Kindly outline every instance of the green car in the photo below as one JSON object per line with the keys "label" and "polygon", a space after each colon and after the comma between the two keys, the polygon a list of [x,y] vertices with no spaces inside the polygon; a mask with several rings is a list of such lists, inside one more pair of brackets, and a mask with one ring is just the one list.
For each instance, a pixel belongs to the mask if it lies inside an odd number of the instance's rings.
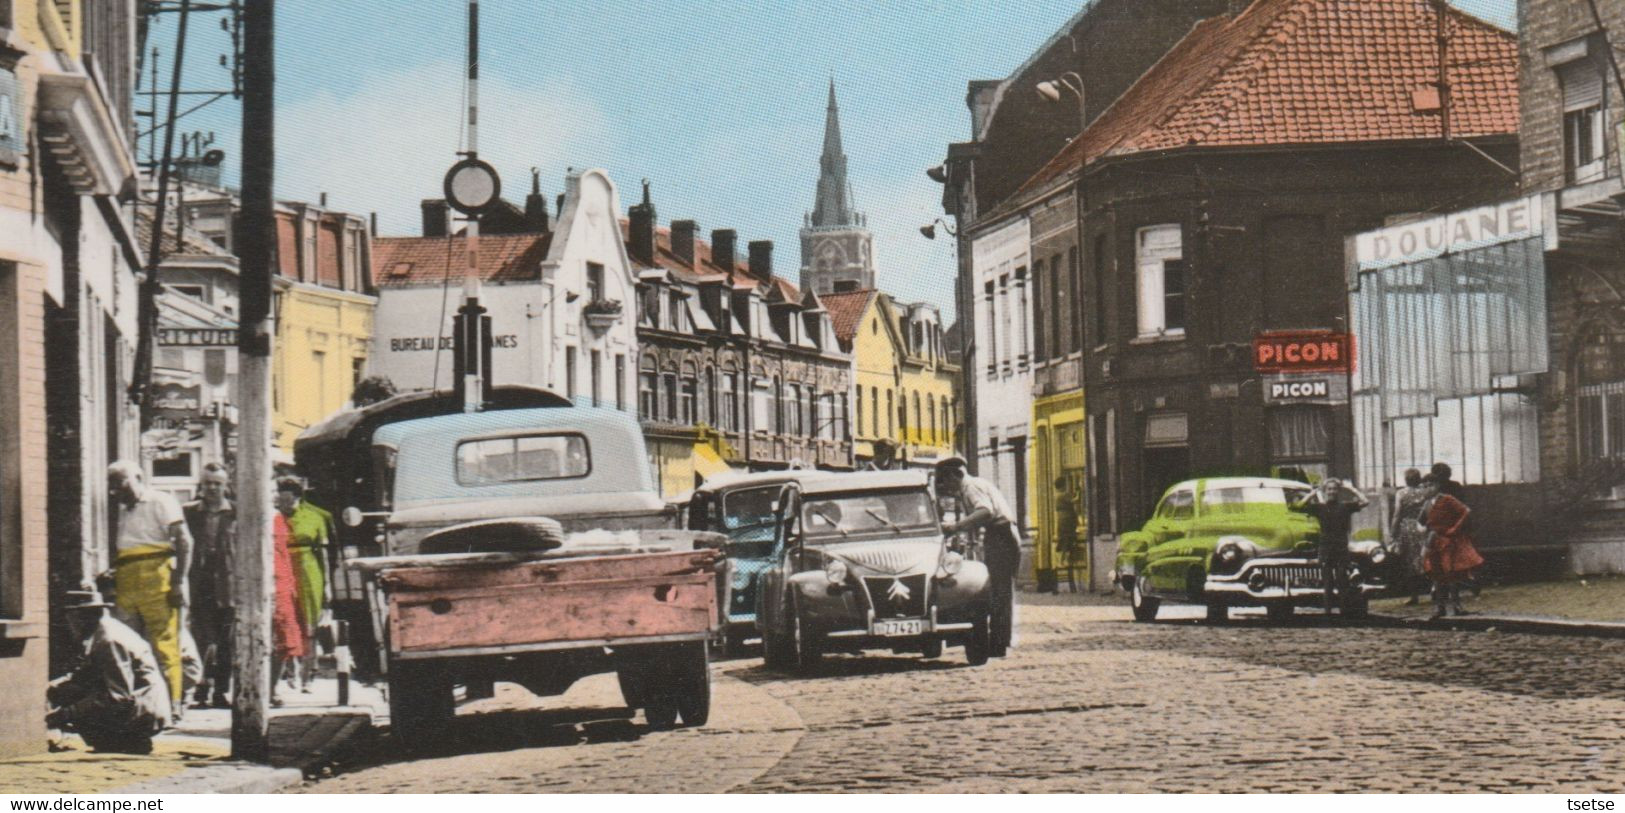
{"label": "green car", "polygon": [[[1271,620],[1290,618],[1298,606],[1319,606],[1324,600],[1324,589],[1316,549],[1320,527],[1314,517],[1288,508],[1308,494],[1312,486],[1301,482],[1270,478],[1225,477],[1189,480],[1170,487],[1143,528],[1123,534],[1112,579],[1131,595],[1135,619],[1152,621],[1164,601],[1205,605],[1209,620],[1223,621],[1232,606],[1264,606]],[[1383,589],[1382,571],[1387,554],[1375,540],[1350,544],[1350,587],[1360,592],[1348,604],[1361,613],[1370,595]]]}

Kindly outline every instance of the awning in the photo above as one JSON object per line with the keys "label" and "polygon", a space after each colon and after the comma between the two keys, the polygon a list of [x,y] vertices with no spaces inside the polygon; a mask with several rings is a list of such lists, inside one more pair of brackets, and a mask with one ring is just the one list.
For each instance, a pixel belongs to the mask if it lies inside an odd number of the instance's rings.
{"label": "awning", "polygon": [[693,444],[695,472],[703,477],[708,478],[714,475],[732,471],[732,467],[725,461],[709,443],[702,442]]}

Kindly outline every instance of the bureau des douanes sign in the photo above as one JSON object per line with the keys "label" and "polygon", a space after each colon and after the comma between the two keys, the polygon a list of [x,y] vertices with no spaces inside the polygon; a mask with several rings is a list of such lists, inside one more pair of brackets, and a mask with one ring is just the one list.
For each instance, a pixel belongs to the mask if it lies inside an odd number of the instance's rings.
{"label": "bureau des douanes sign", "polygon": [[1544,209],[1539,194],[1495,205],[1491,205],[1398,225],[1357,235],[1354,239],[1356,258],[1360,270],[1371,270],[1429,259],[1460,251],[1540,236],[1544,233]]}
{"label": "bureau des douanes sign", "polygon": [[1259,373],[1268,374],[1318,373],[1348,373],[1354,362],[1354,343],[1350,334],[1325,331],[1302,331],[1298,332],[1274,332],[1260,334],[1253,339],[1254,367]]}

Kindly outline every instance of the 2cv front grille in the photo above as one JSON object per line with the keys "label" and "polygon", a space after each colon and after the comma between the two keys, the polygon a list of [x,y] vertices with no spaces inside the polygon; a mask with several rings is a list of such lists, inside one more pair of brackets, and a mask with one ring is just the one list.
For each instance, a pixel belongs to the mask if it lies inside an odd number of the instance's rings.
{"label": "2cv front grille", "polygon": [[924,617],[927,604],[927,575],[920,574],[900,577],[867,577],[863,579],[876,618]]}

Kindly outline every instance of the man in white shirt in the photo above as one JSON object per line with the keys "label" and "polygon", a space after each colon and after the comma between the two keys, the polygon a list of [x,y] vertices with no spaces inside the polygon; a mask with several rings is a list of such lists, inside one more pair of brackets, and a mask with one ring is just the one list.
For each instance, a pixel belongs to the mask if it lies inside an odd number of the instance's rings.
{"label": "man in white shirt", "polygon": [[181,612],[188,602],[187,584],[191,561],[191,539],[180,504],[171,496],[148,486],[137,463],[122,460],[108,467],[109,489],[119,508],[115,563],[115,603],[152,647],[168,686],[172,708],[181,709],[183,674],[180,640]]}
{"label": "man in white shirt", "polygon": [[991,482],[966,474],[966,463],[962,457],[951,456],[936,465],[936,482],[939,495],[956,496],[965,512],[957,522],[943,524],[943,534],[952,535],[979,528],[983,529],[984,557],[990,578],[991,656],[1003,658],[1012,641],[1014,579],[1020,560],[1019,526],[1007,500]]}

